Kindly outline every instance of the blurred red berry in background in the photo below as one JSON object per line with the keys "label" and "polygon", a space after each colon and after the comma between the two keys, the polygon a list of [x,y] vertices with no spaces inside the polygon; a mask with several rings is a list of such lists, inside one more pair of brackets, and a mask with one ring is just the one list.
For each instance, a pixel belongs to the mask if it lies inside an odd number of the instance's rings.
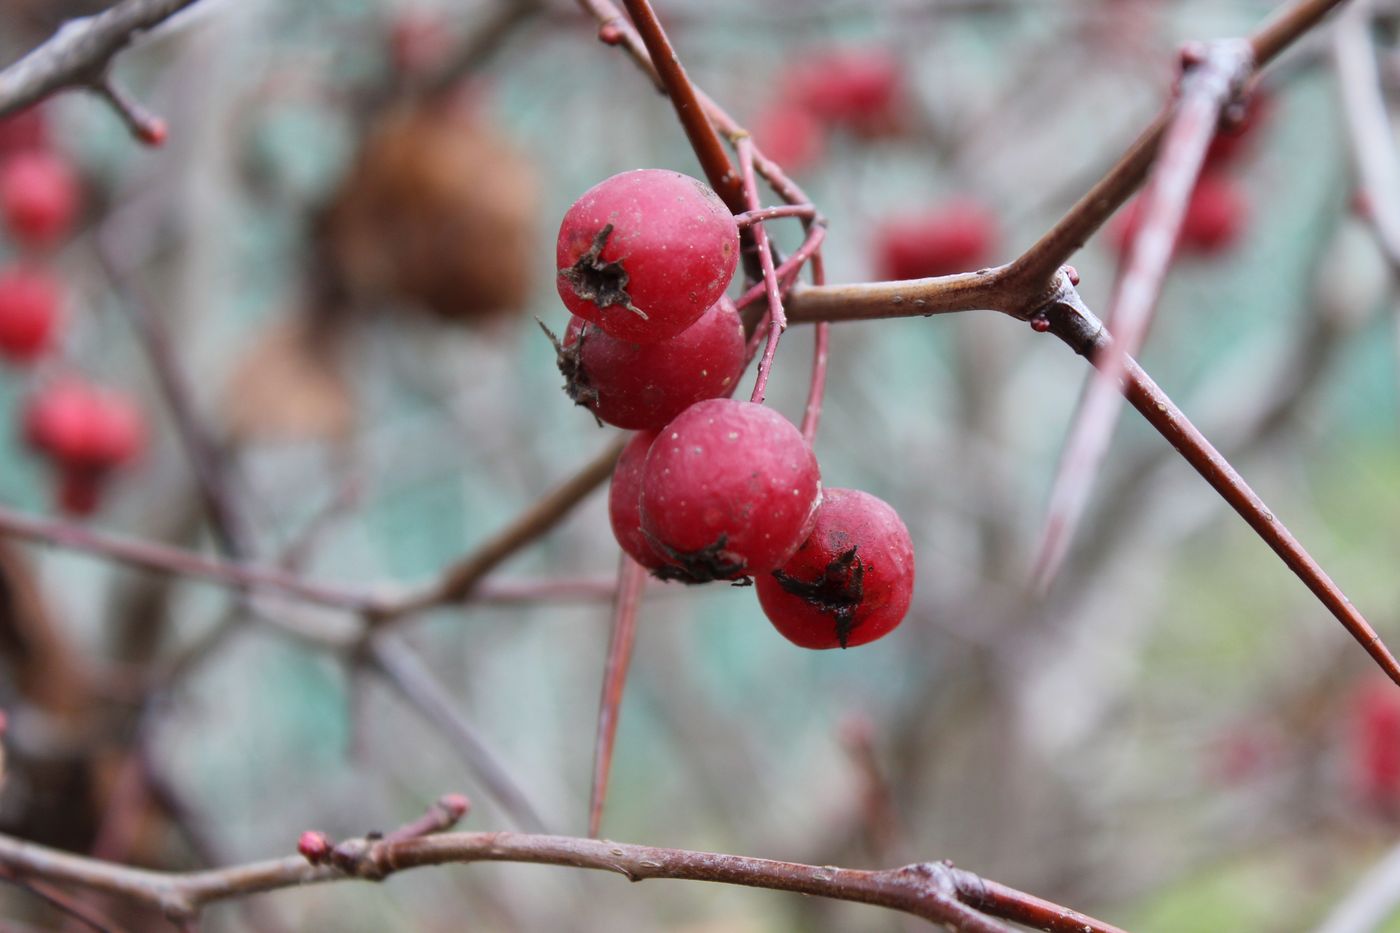
{"label": "blurred red berry in background", "polygon": [[0,163],[0,215],[12,235],[24,245],[35,247],[51,246],[63,237],[71,227],[78,210],[80,195],[78,179],[65,159],[51,152],[35,150],[13,154]]}
{"label": "blurred red berry in background", "polygon": [[14,265],[0,271],[0,355],[14,362],[29,362],[41,356],[52,344],[59,330],[62,316],[63,287],[51,274],[37,267]]}
{"label": "blurred red berry in background", "polygon": [[998,239],[998,225],[995,216],[984,206],[972,200],[951,201],[921,214],[888,218],[875,235],[877,275],[888,280],[912,279],[974,271],[989,262]]}

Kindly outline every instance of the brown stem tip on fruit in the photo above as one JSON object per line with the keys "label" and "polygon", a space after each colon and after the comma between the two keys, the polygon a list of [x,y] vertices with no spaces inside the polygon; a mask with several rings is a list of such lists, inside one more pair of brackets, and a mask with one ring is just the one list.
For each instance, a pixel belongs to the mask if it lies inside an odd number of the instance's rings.
{"label": "brown stem tip on fruit", "polygon": [[776,570],[772,573],[783,590],[804,600],[815,608],[832,616],[835,621],[837,638],[842,648],[848,647],[849,637],[856,624],[855,610],[863,600],[863,581],[865,566],[857,556],[857,547],[853,546],[832,560],[817,579],[809,582]]}
{"label": "brown stem tip on fruit", "polygon": [[635,306],[626,288],[629,282],[629,275],[620,261],[603,261],[600,255],[614,229],[614,224],[607,224],[596,235],[590,247],[572,266],[559,270],[559,274],[569,283],[578,297],[596,304],[600,308],[619,305],[647,320],[647,314]]}

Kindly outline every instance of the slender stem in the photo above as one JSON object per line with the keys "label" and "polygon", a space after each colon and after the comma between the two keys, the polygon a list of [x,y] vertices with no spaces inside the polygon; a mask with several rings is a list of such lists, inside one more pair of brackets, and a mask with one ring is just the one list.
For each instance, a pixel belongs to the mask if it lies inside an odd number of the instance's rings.
{"label": "slender stem", "polygon": [[[783,308],[781,291],[766,230],[760,218],[750,229],[755,241],[768,303],[768,333],[767,344],[760,362],[751,400],[756,403],[763,403],[777,347],[787,323]],[[759,198],[754,168],[752,139],[743,135],[737,142],[744,199],[751,212],[759,209]]]}
{"label": "slender stem", "polygon": [[[813,443],[819,427],[827,377],[830,333],[830,323],[820,322],[815,327],[813,361],[807,401],[802,426],[803,435],[809,444]],[[813,256],[811,266],[814,285],[822,285],[825,279],[824,261],[818,250]]]}
{"label": "slender stem", "polygon": [[537,810],[475,727],[458,710],[456,700],[412,649],[395,635],[380,632],[370,639],[364,650],[367,662],[410,706],[447,737],[487,792],[518,825],[534,831],[543,831],[544,825]]}
{"label": "slender stem", "polygon": [[[1343,625],[1393,681],[1400,685],[1400,665],[1365,618],[1234,468],[1195,427],[1133,359],[1126,358],[1123,391],[1129,402],[1183,457],[1255,531]],[[1109,349],[1111,339],[1101,322],[1076,297],[1058,303],[1046,310],[1050,331],[1097,366]]]}
{"label": "slender stem", "polygon": [[811,220],[816,214],[814,206],[810,204],[788,204],[778,206],[748,210],[735,215],[735,221],[741,229],[763,221],[791,217],[796,217]]}
{"label": "slender stem", "polygon": [[615,744],[620,708],[637,632],[636,619],[647,577],[646,570],[624,553],[620,557],[611,633],[603,675],[596,734],[588,824],[588,836],[596,838],[599,834]]}
{"label": "slender stem", "polygon": [[739,177],[735,173],[720,135],[712,124],[695,88],[691,83],[649,0],[624,0],[624,4],[632,18],[650,56],[651,61],[672,102],[680,122],[711,186],[733,213],[741,213],[746,209]]}
{"label": "slender stem", "polygon": [[536,502],[516,520],[464,558],[446,569],[437,582],[424,590],[392,604],[378,608],[374,613],[376,623],[390,622],[436,606],[463,601],[469,598],[482,579],[499,564],[554,527],[591,493],[607,480],[626,440],[625,436],[616,439],[575,474]]}
{"label": "slender stem", "polygon": [[113,58],[139,34],[156,26],[193,4],[198,0],[125,0],[99,14],[69,22],[48,40],[0,72],[0,118],[13,113],[61,89],[95,86],[102,80]]}
{"label": "slender stem", "polygon": [[1035,591],[1044,594],[1061,567],[1105,456],[1123,402],[1118,387],[1127,357],[1137,354],[1143,344],[1172,261],[1186,210],[1222,112],[1250,68],[1249,47],[1244,43],[1219,43],[1209,47],[1202,62],[1187,64],[1179,98],[1139,208],[1141,221],[1132,238],[1124,271],[1113,294],[1108,319],[1116,338],[1106,356],[1098,361],[1070,432],[1052,488],[1049,510],[1033,570]]}
{"label": "slender stem", "polygon": [[237,589],[260,590],[331,608],[360,612],[375,611],[381,602],[371,594],[349,588],[311,582],[279,568],[224,561],[159,543],[101,532],[77,524],[23,514],[0,506],[0,534],[84,552],[131,566],[198,579]]}

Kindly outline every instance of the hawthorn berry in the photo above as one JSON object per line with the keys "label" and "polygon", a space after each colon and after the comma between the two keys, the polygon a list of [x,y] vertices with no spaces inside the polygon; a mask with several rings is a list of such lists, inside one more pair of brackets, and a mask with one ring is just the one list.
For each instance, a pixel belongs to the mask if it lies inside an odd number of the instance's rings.
{"label": "hawthorn berry", "polygon": [[905,125],[903,74],[898,62],[886,49],[846,49],[810,54],[793,67],[781,82],[784,98],[798,104],[823,123],[844,128],[867,138],[897,135]]}
{"label": "hawthorn berry", "polygon": [[783,566],[756,579],[757,594],[765,614],[782,635],[799,646],[813,649],[844,648],[869,643],[891,632],[903,619],[911,603],[915,571],[912,541],[906,527],[892,507],[879,498],[859,490],[832,488],[826,490],[811,534]]}
{"label": "hawthorn berry", "polygon": [[651,570],[657,570],[669,564],[666,558],[648,539],[641,526],[640,500],[642,473],[646,457],[655,438],[655,433],[639,432],[625,446],[615,466],[609,489],[608,507],[610,522],[615,538],[625,553],[639,564]]}
{"label": "hawthorn berry", "polygon": [[1352,695],[1350,730],[1345,747],[1348,775],[1354,793],[1361,803],[1391,815],[1400,815],[1400,692],[1387,680],[1376,678],[1363,682]]}
{"label": "hawthorn berry", "polygon": [[41,356],[51,345],[59,329],[63,296],[62,287],[53,277],[40,269],[16,265],[0,271],[0,355],[16,362],[29,362]]}
{"label": "hawthorn berry", "polygon": [[[1208,256],[1217,254],[1234,245],[1242,234],[1248,219],[1248,205],[1235,183],[1216,172],[1207,172],[1200,177],[1190,197],[1178,236],[1177,249]],[[1110,230],[1113,246],[1120,256],[1125,255],[1136,236],[1142,221],[1142,203],[1139,197],[1128,203],[1115,220]]]}
{"label": "hawthorn berry", "polygon": [[997,241],[997,220],[987,208],[971,200],[959,200],[921,214],[891,219],[877,232],[876,255],[879,274],[887,280],[915,279],[976,270],[988,262]]}
{"label": "hawthorn berry", "polygon": [[597,326],[575,316],[569,324],[562,346],[556,343],[559,369],[566,378],[565,390],[576,403],[589,409],[601,421],[625,429],[656,432],[696,401],[729,395],[743,368],[746,348],[741,318],[732,302],[724,295],[693,324],[675,337],[643,345],[612,337]]}
{"label": "hawthorn berry", "polygon": [[798,429],[772,409],[748,401],[713,399],[696,403],[663,428],[651,446],[642,470],[640,503],[642,528],[650,541],[676,567],[660,575],[692,582],[740,578],[776,570],[797,548],[809,533],[821,498],[820,474],[815,456]]}
{"label": "hawthorn berry", "polygon": [[1180,234],[1182,247],[1204,255],[1213,255],[1230,247],[1240,238],[1248,218],[1248,206],[1240,190],[1231,180],[1216,173],[1207,173],[1199,179],[1190,199]]}
{"label": "hawthorn berry", "polygon": [[739,246],[738,227],[732,215],[708,185],[679,172],[644,168],[616,175],[591,188],[570,207],[561,223],[556,250],[558,292],[570,311],[619,339],[645,343],[671,338],[690,326],[716,302],[727,288],[736,268]]}
{"label": "hawthorn berry", "polygon": [[46,385],[28,401],[23,416],[24,434],[29,445],[52,462],[59,475],[59,502],[64,509],[75,514],[89,514],[97,507],[101,485],[113,470],[134,460],[144,447],[145,429],[139,409],[127,397],[112,390],[100,388],[76,377],[66,377]]}
{"label": "hawthorn berry", "polygon": [[779,102],[765,110],[752,121],[754,138],[765,154],[789,172],[798,172],[819,162],[825,153],[826,143],[824,125],[814,115],[802,106],[785,102]]}
{"label": "hawthorn berry", "polygon": [[43,247],[53,245],[70,229],[77,212],[79,201],[79,183],[66,160],[51,152],[39,150],[16,153],[0,164],[0,215],[14,237],[28,246]]}

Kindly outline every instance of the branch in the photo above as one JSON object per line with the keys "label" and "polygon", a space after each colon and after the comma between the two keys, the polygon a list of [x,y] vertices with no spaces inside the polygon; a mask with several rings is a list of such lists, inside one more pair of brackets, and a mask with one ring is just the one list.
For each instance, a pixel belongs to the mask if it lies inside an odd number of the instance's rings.
{"label": "branch", "polygon": [[[1400,685],[1400,664],[1383,644],[1379,636],[1351,602],[1256,493],[1130,356],[1124,359],[1124,393],[1130,403],[1162,435],[1280,557],[1371,656],[1393,681]],[[1102,365],[1106,354],[1111,353],[1111,339],[1105,327],[1072,291],[1045,310],[1048,330],[1097,367]]]}
{"label": "branch", "polygon": [[91,888],[157,908],[175,921],[188,921],[208,904],[251,894],[346,879],[379,881],[396,872],[426,866],[486,861],[546,864],[619,873],[632,881],[664,878],[703,881],[791,892],[887,907],[970,933],[1010,933],[1009,928],[985,916],[989,914],[1055,933],[1123,933],[1119,928],[979,877],[944,862],[926,862],[877,872],[571,837],[495,832],[432,834],[395,841],[364,838],[339,843],[331,857],[335,864],[312,865],[305,857],[293,856],[209,871],[174,873],[132,868],[75,855],[0,835],[0,863],[19,873]]}
{"label": "branch", "polygon": [[407,644],[388,634],[381,634],[369,640],[365,647],[365,659],[377,674],[430,723],[453,742],[455,748],[488,792],[511,819],[521,826],[534,831],[542,831],[546,827],[535,808],[475,728],[458,710],[455,698],[440,684],[420,658]]}
{"label": "branch", "polygon": [[623,0],[643,41],[661,83],[672,102],[679,120],[711,186],[733,213],[738,214],[750,209],[745,201],[739,176],[735,172],[719,135],[712,124],[698,95],[648,0]]}
{"label": "branch", "polygon": [[1400,159],[1381,87],[1381,79],[1374,49],[1368,34],[1372,3],[1358,2],[1340,16],[1333,34],[1332,55],[1358,184],[1366,196],[1367,208],[1363,213],[1374,230],[1377,241],[1394,277],[1400,278]]}
{"label": "branch", "polygon": [[596,457],[563,483],[535,503],[515,521],[460,561],[447,568],[436,583],[424,590],[392,604],[370,610],[371,622],[376,625],[391,622],[434,607],[467,600],[484,577],[504,560],[554,527],[584,499],[608,479],[628,436],[624,435],[615,439]]}
{"label": "branch", "polygon": [[588,826],[588,836],[596,838],[599,834],[608,785],[622,697],[636,638],[636,619],[647,576],[646,570],[624,552],[620,557],[611,633],[603,675],[596,734]]}
{"label": "branch", "polygon": [[1110,352],[1101,360],[1083,396],[1052,487],[1050,506],[1033,570],[1034,589],[1043,595],[1059,570],[1084,511],[1094,479],[1100,471],[1122,404],[1118,386],[1128,357],[1137,354],[1142,347],[1171,264],[1189,200],[1224,109],[1236,94],[1251,68],[1247,43],[1216,43],[1203,52],[1184,53],[1180,95],[1142,202],[1142,223],[1132,239],[1125,270],[1112,297],[1108,320],[1116,337]]}
{"label": "branch", "polygon": [[13,113],[58,91],[68,89],[90,89],[103,94],[143,142],[159,143],[153,119],[137,110],[110,83],[109,72],[113,59],[140,34],[153,28],[193,4],[198,0],[125,0],[100,14],[68,22],[49,39],[0,73],[0,117]]}

